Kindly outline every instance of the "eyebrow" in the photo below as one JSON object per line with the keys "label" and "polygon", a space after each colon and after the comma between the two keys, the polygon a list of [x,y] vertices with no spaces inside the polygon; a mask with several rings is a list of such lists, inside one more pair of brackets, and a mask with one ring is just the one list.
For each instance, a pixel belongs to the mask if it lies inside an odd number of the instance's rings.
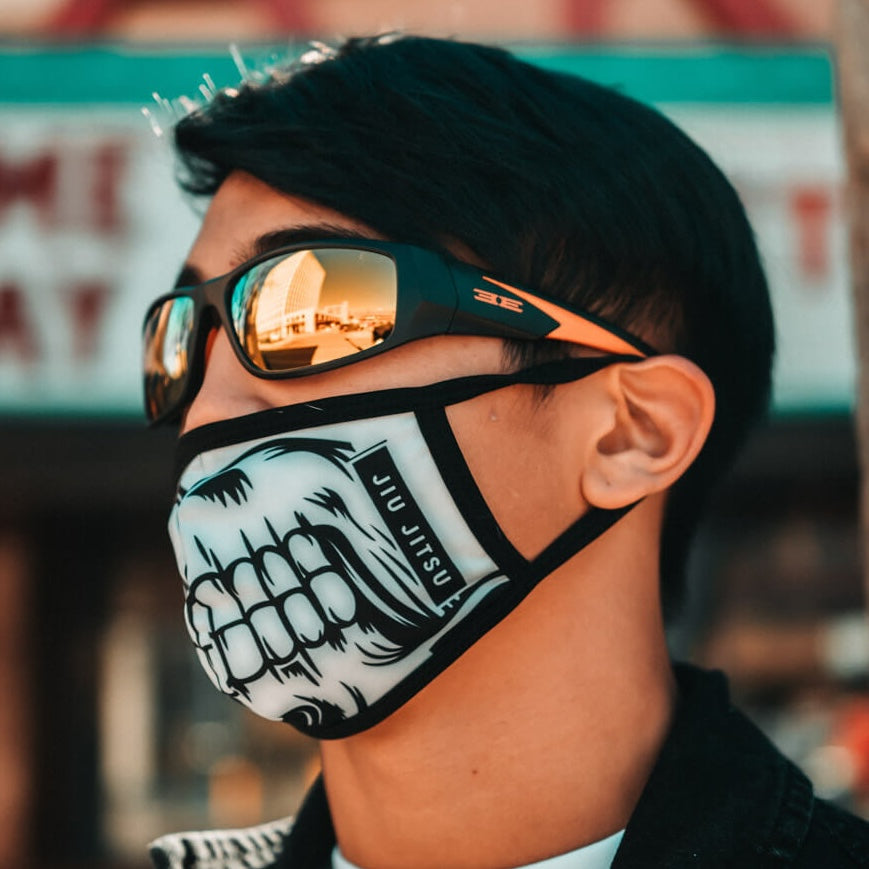
{"label": "eyebrow", "polygon": [[[367,233],[346,227],[328,223],[314,223],[294,227],[275,230],[259,236],[251,242],[244,245],[237,250],[233,257],[231,270],[254,258],[291,245],[317,241],[340,239],[359,240],[369,240],[378,237],[373,233]],[[175,284],[175,290],[205,282],[201,270],[187,262],[180,271]]]}
{"label": "eyebrow", "polygon": [[297,226],[273,231],[262,235],[255,239],[253,243],[240,249],[236,255],[235,267],[253,258],[290,245],[317,241],[341,239],[358,240],[369,240],[377,237],[376,235],[329,223],[317,223]]}

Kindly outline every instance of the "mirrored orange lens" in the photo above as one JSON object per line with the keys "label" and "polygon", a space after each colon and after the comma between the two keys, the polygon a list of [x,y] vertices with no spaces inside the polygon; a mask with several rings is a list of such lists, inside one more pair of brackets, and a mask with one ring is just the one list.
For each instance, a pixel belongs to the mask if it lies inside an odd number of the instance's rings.
{"label": "mirrored orange lens", "polygon": [[144,333],[144,354],[143,365],[148,416],[153,420],[161,415],[165,408],[172,406],[181,399],[187,381],[189,340],[193,328],[194,312],[194,302],[191,298],[181,297],[165,301],[153,310],[146,321]]}
{"label": "mirrored orange lens", "polygon": [[387,338],[394,327],[397,298],[397,277],[394,261],[384,254],[363,250],[328,248],[314,248],[281,255],[262,261],[243,274],[233,287],[230,305],[233,328],[241,346],[252,363],[264,371],[287,371],[344,358],[375,346]]}

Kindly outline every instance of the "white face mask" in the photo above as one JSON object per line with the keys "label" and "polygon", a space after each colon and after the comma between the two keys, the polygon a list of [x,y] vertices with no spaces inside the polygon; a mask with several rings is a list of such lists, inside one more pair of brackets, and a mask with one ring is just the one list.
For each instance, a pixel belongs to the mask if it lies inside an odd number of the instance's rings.
{"label": "white face mask", "polygon": [[529,562],[503,536],[474,482],[446,420],[446,406],[513,383],[557,383],[580,378],[613,362],[614,358],[560,360],[513,374],[469,377],[424,387],[336,397],[317,402],[275,409],[198,428],[179,440],[179,489],[168,527],[185,587],[187,625],[203,666],[217,687],[264,717],[282,720],[317,738],[344,737],[376,724],[410,698],[516,606],[540,579],[608,528],[626,511],[591,510]]}

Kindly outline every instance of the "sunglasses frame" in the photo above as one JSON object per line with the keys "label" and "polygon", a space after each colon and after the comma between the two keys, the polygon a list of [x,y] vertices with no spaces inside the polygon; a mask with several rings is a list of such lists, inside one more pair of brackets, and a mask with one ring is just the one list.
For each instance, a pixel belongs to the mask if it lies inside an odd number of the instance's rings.
{"label": "sunglasses frame", "polygon": [[[493,277],[490,273],[442,253],[403,243],[353,238],[328,238],[283,246],[258,255],[225,274],[196,285],[178,288],[157,298],[147,309],[142,334],[146,337],[150,318],[165,302],[185,297],[193,300],[193,324],[186,345],[188,363],[179,397],[153,417],[150,412],[148,373],[145,374],[146,412],[152,425],[172,419],[195,397],[204,376],[206,337],[219,323],[228,334],[234,353],[243,367],[254,376],[270,380],[290,379],[340,368],[418,339],[443,335],[466,335],[535,341],[544,339],[565,341],[610,354],[648,357],[657,352],[638,337],[592,313]],[[382,254],[393,260],[396,277],[395,321],[391,333],[381,343],[341,358],[287,370],[262,370],[249,358],[235,330],[231,310],[231,295],[238,281],[251,267],[303,250],[343,249]]]}

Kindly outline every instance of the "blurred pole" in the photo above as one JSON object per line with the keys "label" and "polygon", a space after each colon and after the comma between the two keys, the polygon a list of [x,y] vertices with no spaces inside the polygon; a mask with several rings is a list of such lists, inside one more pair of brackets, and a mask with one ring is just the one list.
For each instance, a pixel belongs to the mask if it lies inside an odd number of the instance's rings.
{"label": "blurred pole", "polygon": [[850,253],[858,358],[857,414],[858,446],[861,473],[861,536],[864,554],[864,587],[869,595],[869,0],[838,0],[835,40],[836,44],[839,99],[842,113],[848,171],[847,199],[850,213]]}

